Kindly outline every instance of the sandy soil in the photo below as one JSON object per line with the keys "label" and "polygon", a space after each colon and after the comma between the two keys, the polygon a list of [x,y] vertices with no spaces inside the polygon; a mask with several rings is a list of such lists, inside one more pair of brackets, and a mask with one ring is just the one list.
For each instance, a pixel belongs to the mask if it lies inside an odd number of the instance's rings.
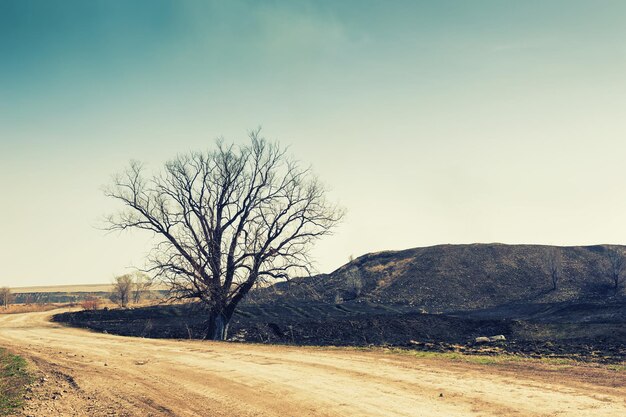
{"label": "sandy soil", "polygon": [[626,416],[626,373],[595,367],[561,367],[539,364],[480,365],[437,359],[420,359],[410,356],[342,349],[305,348],[132,338],[101,334],[61,326],[48,321],[50,312],[0,316],[0,344],[20,353],[36,365],[37,379],[28,395],[29,402],[22,415],[39,416],[394,416],[572,416]]}

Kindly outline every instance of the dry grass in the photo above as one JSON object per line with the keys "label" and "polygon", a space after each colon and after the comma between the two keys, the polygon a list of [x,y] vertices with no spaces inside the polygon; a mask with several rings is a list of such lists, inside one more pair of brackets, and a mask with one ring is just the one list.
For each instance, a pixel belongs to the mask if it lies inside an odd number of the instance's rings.
{"label": "dry grass", "polygon": [[615,364],[607,364],[596,362],[581,361],[574,358],[565,358],[545,356],[541,357],[532,357],[511,353],[501,352],[497,354],[487,355],[483,355],[474,353],[452,352],[422,351],[400,347],[380,346],[330,346],[306,345],[297,347],[301,349],[321,350],[352,351],[378,353],[392,355],[413,357],[423,359],[439,359],[483,365],[490,365],[514,363],[537,364],[561,366],[572,366],[607,369],[619,372],[626,372],[626,362],[622,362]]}
{"label": "dry grass", "polygon": [[[81,307],[81,303],[47,303],[45,304],[13,304],[6,308],[0,307],[0,314],[15,314],[50,311],[52,310],[64,308]],[[128,307],[129,308],[147,307],[157,305],[164,301],[160,299],[155,300],[151,299],[149,300],[141,300],[138,304],[130,303]],[[108,299],[100,298],[97,310],[119,308],[119,306]]]}
{"label": "dry grass", "polygon": [[70,307],[74,304],[66,303],[50,303],[48,304],[15,304],[11,305],[7,308],[0,308],[0,314],[14,314],[34,312],[41,312],[48,311],[64,307]]}

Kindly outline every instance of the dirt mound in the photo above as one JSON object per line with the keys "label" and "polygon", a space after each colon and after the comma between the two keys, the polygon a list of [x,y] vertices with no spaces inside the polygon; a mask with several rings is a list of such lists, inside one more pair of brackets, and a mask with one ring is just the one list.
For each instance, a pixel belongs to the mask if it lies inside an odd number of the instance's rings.
{"label": "dirt mound", "polygon": [[[482,309],[510,303],[539,303],[606,299],[624,294],[623,287],[617,294],[611,287],[606,245],[571,247],[557,247],[533,245],[472,244],[468,245],[444,245],[398,251],[381,252],[362,256],[331,273],[307,278],[295,279],[288,283],[282,283],[259,293],[258,297],[285,297],[295,300],[315,300],[329,302],[362,299],[373,302],[406,304],[423,308],[430,312],[438,312],[465,309]],[[557,289],[553,290],[547,267],[546,259],[550,251],[555,249],[560,253],[562,273]]]}

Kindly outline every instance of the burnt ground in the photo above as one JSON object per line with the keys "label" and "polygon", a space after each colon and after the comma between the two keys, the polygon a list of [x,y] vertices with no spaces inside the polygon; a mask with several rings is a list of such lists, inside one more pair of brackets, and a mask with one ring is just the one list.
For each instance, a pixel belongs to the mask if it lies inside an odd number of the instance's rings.
{"label": "burnt ground", "polygon": [[[368,346],[394,346],[426,351],[455,352],[491,355],[506,353],[532,357],[570,358],[583,361],[618,363],[626,360],[626,300],[614,300],[610,302],[582,303],[558,303],[507,305],[489,309],[432,314],[423,313],[410,306],[399,304],[378,304],[365,301],[344,302],[340,304],[316,302],[245,304],[240,307],[230,324],[229,335],[232,341],[299,345]],[[197,304],[163,305],[141,308],[73,312],[56,315],[54,321],[114,334],[153,338],[200,339],[204,337],[205,320],[202,310]],[[474,343],[475,337],[501,335],[506,337],[507,341],[487,344]]]}

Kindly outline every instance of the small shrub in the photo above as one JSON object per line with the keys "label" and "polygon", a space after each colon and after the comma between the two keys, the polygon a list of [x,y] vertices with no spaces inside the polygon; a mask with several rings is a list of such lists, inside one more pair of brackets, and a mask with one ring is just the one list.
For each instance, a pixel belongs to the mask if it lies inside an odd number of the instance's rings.
{"label": "small shrub", "polygon": [[97,310],[100,306],[102,302],[103,301],[99,298],[95,297],[88,297],[81,303],[81,307],[85,310]]}

